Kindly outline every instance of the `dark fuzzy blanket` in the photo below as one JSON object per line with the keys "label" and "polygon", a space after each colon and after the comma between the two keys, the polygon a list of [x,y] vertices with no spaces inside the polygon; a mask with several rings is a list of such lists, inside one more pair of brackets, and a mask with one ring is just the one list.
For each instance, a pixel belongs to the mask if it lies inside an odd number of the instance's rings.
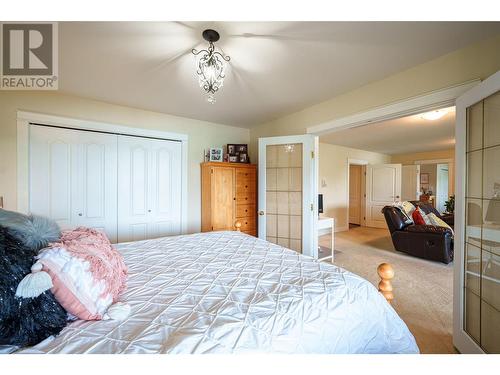
{"label": "dark fuzzy blanket", "polygon": [[0,226],[0,345],[15,345],[20,347],[34,345],[52,335],[57,335],[67,324],[67,313],[56,300],[51,292],[47,291],[35,298],[19,298],[15,296],[17,286],[24,277],[31,272],[31,267],[34,262],[35,250],[23,245],[18,239],[9,233],[7,228]]}

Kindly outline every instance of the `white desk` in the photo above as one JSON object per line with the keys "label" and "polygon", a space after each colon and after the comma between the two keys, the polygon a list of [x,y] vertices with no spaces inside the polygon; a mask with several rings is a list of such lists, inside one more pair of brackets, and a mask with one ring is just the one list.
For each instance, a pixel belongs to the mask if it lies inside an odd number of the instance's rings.
{"label": "white desk", "polygon": [[331,242],[330,244],[331,254],[327,256],[322,256],[319,252],[320,249],[318,245],[318,260],[321,261],[329,259],[331,259],[332,264],[334,261],[334,253],[335,237],[334,239],[335,233],[335,220],[334,218],[324,217],[319,217],[318,221],[317,230],[317,234],[319,237],[319,231],[323,229],[330,229],[331,235]]}

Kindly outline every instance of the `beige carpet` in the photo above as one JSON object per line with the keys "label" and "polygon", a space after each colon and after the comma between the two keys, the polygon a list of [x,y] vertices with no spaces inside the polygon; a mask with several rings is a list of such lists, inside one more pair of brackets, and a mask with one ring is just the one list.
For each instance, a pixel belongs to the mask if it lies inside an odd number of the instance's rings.
{"label": "beige carpet", "polygon": [[[376,270],[377,266],[383,262],[391,263],[395,270],[395,277],[393,281],[395,298],[393,302],[393,306],[413,334],[422,353],[456,353],[452,341],[453,266],[412,257],[394,250],[388,230],[383,229],[357,227],[344,232],[337,232],[335,238],[335,264],[365,278],[376,286],[379,280]],[[320,236],[320,245],[329,247],[329,235]]]}

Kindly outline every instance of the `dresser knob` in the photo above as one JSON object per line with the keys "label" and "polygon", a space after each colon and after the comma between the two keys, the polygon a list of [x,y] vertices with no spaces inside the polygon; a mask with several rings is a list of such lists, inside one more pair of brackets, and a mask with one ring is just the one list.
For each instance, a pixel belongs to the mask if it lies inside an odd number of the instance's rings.
{"label": "dresser knob", "polygon": [[264,215],[264,211],[260,210],[262,211],[258,211],[258,213],[261,217],[262,216]]}

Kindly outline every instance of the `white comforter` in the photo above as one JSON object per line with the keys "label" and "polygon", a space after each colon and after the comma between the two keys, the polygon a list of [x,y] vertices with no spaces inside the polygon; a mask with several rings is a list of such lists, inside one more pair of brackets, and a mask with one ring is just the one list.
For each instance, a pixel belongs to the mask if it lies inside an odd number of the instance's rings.
{"label": "white comforter", "polygon": [[369,282],[343,269],[302,256],[293,251],[238,232],[211,232],[128,243],[117,245],[129,268],[128,290],[121,298],[133,307],[130,315],[125,321],[77,321],[70,324],[55,338],[50,338],[35,346],[18,352],[53,353],[253,353],[257,352],[280,353],[418,353],[418,348],[411,333],[393,309]]}

